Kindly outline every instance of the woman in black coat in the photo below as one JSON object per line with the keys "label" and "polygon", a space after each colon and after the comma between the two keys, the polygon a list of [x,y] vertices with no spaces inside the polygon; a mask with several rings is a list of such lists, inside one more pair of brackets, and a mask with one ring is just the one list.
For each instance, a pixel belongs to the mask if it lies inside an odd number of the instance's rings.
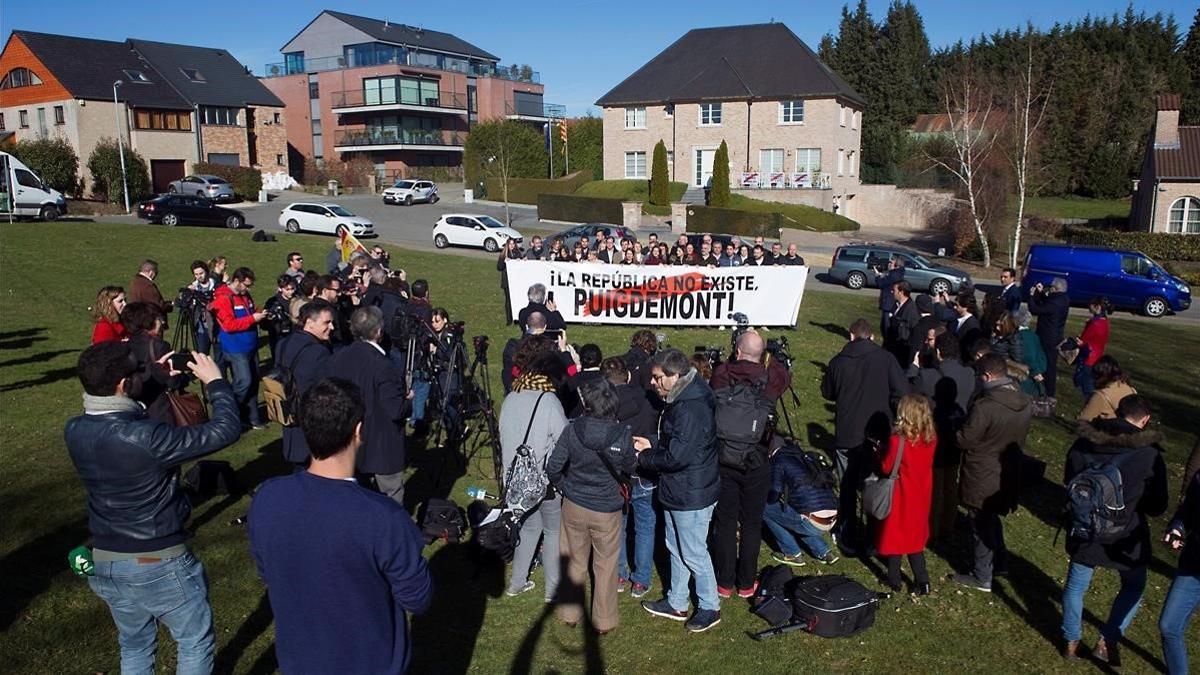
{"label": "woman in black coat", "polygon": [[171,353],[170,347],[161,337],[164,321],[161,309],[148,303],[129,303],[120,316],[128,334],[132,354],[137,363],[137,371],[127,379],[126,395],[145,406],[151,419],[171,424],[175,421],[165,397],[166,391],[181,391],[186,383],[184,376],[177,373],[173,375],[166,357]]}

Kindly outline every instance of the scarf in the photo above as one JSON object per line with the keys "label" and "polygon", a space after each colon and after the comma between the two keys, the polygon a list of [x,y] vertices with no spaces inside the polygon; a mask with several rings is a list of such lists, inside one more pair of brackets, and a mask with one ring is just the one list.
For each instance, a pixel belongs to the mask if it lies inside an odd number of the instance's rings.
{"label": "scarf", "polygon": [[130,412],[143,410],[141,404],[124,395],[96,396],[84,393],[83,397],[84,413],[94,415],[118,412]]}
{"label": "scarf", "polygon": [[556,392],[554,384],[547,376],[539,373],[527,372],[518,376],[514,381],[512,387],[512,392],[526,391]]}
{"label": "scarf", "polygon": [[673,403],[683,391],[695,378],[698,371],[693,367],[679,378],[669,392],[666,399],[667,403]]}

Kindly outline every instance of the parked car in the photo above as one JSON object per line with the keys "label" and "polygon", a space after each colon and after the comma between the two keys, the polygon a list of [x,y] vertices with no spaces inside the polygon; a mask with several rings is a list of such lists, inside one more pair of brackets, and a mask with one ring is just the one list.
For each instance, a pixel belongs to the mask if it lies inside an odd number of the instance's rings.
{"label": "parked car", "polygon": [[1043,244],[1034,244],[1030,249],[1025,261],[1022,289],[1026,296],[1037,282],[1048,287],[1055,276],[1065,278],[1068,283],[1068,294],[1071,304],[1085,306],[1094,297],[1105,296],[1114,307],[1139,311],[1150,317],[1160,317],[1168,313],[1186,310],[1190,305],[1190,288],[1185,282],[1167,272],[1153,260],[1140,252],[1094,247]]}
{"label": "parked car", "polygon": [[0,152],[0,214],[6,214],[10,208],[13,216],[37,217],[45,221],[56,220],[68,211],[65,198],[61,193],[44,184],[38,176],[18,159],[5,152]]}
{"label": "parked car", "polygon": [[396,181],[391,187],[385,189],[382,194],[383,204],[402,204],[408,206],[416,202],[435,203],[439,200],[438,189],[436,184],[430,181],[424,180],[401,179]]}
{"label": "parked car", "polygon": [[353,236],[365,236],[374,234],[372,221],[356,215],[339,205],[332,203],[295,203],[283,208],[278,220],[279,224],[292,234],[304,231],[328,233],[335,234],[339,225],[348,226]]}
{"label": "parked car", "polygon": [[214,175],[199,174],[195,175],[189,175],[179,180],[173,181],[168,185],[168,194],[182,194],[206,197],[214,201],[232,201],[236,199],[233,187],[224,179]]}
{"label": "parked car", "polygon": [[865,243],[842,246],[835,249],[828,275],[853,290],[877,285],[877,276],[886,273],[889,262],[893,257],[901,259],[905,266],[905,278],[917,292],[927,291],[934,295],[944,292],[956,293],[963,288],[973,288],[972,279],[968,273],[949,266],[938,264],[918,253],[891,245]]}
{"label": "parked car", "polygon": [[543,238],[546,242],[550,242],[557,238],[561,237],[566,248],[571,249],[583,236],[587,236],[593,245],[596,240],[597,235],[602,233],[605,237],[613,236],[621,240],[628,240],[633,241],[637,239],[636,234],[622,226],[605,223],[585,223]]}
{"label": "parked car", "polygon": [[137,216],[148,221],[161,223],[168,226],[184,224],[220,225],[231,229],[239,229],[245,222],[245,217],[240,211],[215,205],[212,201],[204,197],[167,194],[140,202],[137,206]]}
{"label": "parked car", "polygon": [[477,247],[481,247],[490,252],[498,252],[508,240],[513,239],[519,243],[523,241],[521,233],[490,216],[466,214],[446,214],[437,221],[432,233],[434,245],[440,249],[451,245]]}

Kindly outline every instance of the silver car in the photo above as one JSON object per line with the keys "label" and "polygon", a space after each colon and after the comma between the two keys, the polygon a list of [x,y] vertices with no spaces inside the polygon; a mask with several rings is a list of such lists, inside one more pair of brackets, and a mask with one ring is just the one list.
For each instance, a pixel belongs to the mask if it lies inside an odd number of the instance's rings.
{"label": "silver car", "polygon": [[205,197],[213,201],[232,201],[236,199],[233,187],[223,178],[213,175],[198,174],[196,175],[188,175],[179,180],[173,181],[169,184],[168,192],[172,194],[181,194]]}
{"label": "silver car", "polygon": [[436,203],[439,199],[437,185],[430,180],[403,179],[395,181],[394,185],[384,190],[382,196],[383,204],[399,204],[410,205],[415,202]]}

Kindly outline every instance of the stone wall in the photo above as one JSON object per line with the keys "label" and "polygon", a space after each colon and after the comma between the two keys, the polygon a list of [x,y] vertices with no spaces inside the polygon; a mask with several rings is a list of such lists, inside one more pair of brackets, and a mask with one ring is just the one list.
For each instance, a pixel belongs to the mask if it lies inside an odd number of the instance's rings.
{"label": "stone wall", "polygon": [[[201,161],[207,161],[210,154],[238,154],[238,165],[249,166],[249,156],[247,130],[245,126],[245,111],[241,110],[238,115],[237,125],[218,125],[204,124],[200,126],[204,156]],[[190,165],[187,170],[192,171]]]}
{"label": "stone wall", "polygon": [[[1150,231],[1155,232],[1169,232],[1169,215],[1172,204],[1177,200],[1183,197],[1188,196],[1200,199],[1200,182],[1160,182],[1157,187],[1157,198],[1155,203]],[[1151,183],[1147,188],[1154,194],[1155,185]]]}
{"label": "stone wall", "polygon": [[287,134],[286,121],[284,115],[284,107],[254,107],[254,112],[257,155],[257,162],[256,166],[264,172],[288,171]]}
{"label": "stone wall", "polygon": [[842,194],[835,190],[802,189],[798,190],[734,190],[734,193],[758,200],[811,206],[827,211],[833,211],[834,204],[838,206],[837,212],[860,223],[864,227],[892,228],[914,230],[924,229],[928,226],[930,219],[953,206],[953,197],[950,192],[913,188],[902,189],[892,185],[860,185],[853,194]]}

